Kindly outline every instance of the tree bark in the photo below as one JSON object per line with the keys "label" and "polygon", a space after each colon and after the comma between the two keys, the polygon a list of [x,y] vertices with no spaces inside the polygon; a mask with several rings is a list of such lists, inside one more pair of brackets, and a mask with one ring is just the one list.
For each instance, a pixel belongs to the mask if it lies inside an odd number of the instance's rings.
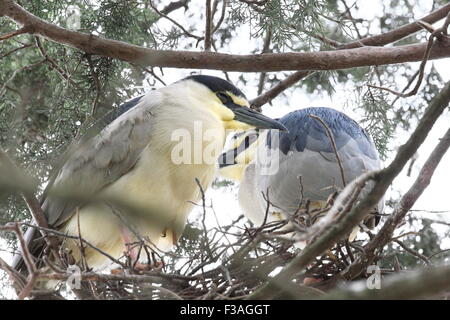
{"label": "tree bark", "polygon": [[[165,50],[154,50],[114,40],[65,29],[47,22],[35,16],[10,0],[3,0],[0,4],[0,16],[7,16],[27,29],[28,33],[45,37],[52,41],[79,49],[89,54],[101,55],[126,61],[132,63],[149,66],[181,68],[210,69],[226,71],[255,72],[269,72],[287,70],[333,70],[367,66],[410,62],[422,60],[427,45],[426,43],[386,48],[382,47],[365,47],[333,51],[286,53],[275,53],[239,55],[220,53]],[[450,38],[442,36],[434,45],[430,55],[430,59],[450,57]]]}

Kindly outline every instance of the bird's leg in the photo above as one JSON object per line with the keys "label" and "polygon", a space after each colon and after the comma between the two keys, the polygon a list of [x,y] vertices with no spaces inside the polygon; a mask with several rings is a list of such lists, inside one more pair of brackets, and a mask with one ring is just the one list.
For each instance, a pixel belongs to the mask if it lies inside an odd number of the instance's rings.
{"label": "bird's leg", "polygon": [[134,244],[133,243],[133,237],[130,233],[129,229],[125,226],[121,226],[120,229],[120,233],[124,244],[126,249],[125,254],[125,255],[130,257],[131,259],[131,264],[133,268],[139,271],[147,271],[151,269],[151,266],[147,264],[143,264],[138,261],[139,259],[140,251],[138,247]]}

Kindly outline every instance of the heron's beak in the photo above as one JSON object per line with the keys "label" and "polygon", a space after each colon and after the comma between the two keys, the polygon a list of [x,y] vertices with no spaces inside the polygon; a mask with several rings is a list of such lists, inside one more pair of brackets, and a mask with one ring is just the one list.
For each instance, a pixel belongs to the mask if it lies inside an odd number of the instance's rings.
{"label": "heron's beak", "polygon": [[247,107],[238,106],[237,104],[230,108],[234,112],[235,116],[234,120],[248,124],[261,129],[278,129],[284,131],[288,131],[286,127],[281,123]]}
{"label": "heron's beak", "polygon": [[237,154],[238,156],[237,148],[233,148],[235,149],[228,150],[220,155],[219,159],[218,160],[219,164],[219,168],[222,168],[228,166],[237,164],[236,160]]}

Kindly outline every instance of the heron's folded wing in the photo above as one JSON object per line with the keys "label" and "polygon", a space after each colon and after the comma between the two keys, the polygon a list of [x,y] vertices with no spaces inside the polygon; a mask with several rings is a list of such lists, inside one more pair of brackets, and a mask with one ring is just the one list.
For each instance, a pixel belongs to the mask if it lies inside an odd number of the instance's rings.
{"label": "heron's folded wing", "polygon": [[335,110],[327,108],[308,108],[295,111],[282,118],[281,122],[288,128],[289,132],[281,132],[279,146],[281,151],[286,154],[290,151],[297,151],[301,152],[306,149],[317,152],[324,153],[334,153],[333,147],[324,125],[316,119],[309,116],[312,115],[319,117],[325,123],[332,134],[335,141],[337,150],[340,151],[346,146],[350,145],[352,147],[342,151],[344,158],[362,154],[371,159],[378,160],[378,154],[376,149],[366,132],[353,120],[344,114]]}
{"label": "heron's folded wing", "polygon": [[[147,96],[145,99],[137,98],[123,105],[113,114],[108,114],[95,125],[103,127],[98,134],[92,134],[98,127],[88,131],[72,149],[68,154],[63,164],[57,173],[53,184],[47,188],[43,205],[43,209],[50,225],[54,227],[61,225],[73,215],[75,207],[81,205],[66,195],[83,198],[93,196],[106,186],[112,183],[131,170],[138,160],[141,153],[150,141],[151,131],[151,110],[158,102],[157,96],[153,105],[148,105],[149,100]],[[105,126],[105,121],[110,123]]]}

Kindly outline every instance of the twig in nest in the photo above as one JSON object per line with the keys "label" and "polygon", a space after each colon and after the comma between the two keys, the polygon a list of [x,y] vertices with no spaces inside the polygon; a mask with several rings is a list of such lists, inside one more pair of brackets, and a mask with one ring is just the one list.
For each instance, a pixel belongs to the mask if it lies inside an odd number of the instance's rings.
{"label": "twig in nest", "polygon": [[[45,231],[49,234],[53,234],[61,237],[75,240],[79,240],[79,236],[72,236],[52,229],[46,228],[41,227],[27,223],[21,223],[22,225],[34,228]],[[82,238],[82,242],[94,250],[105,256],[113,262],[125,268],[125,266],[118,260],[114,258],[110,255],[109,254],[93,245],[88,241]]]}
{"label": "twig in nest", "polygon": [[79,207],[77,206],[75,210],[76,212],[77,224],[77,228],[79,245],[81,256],[81,261],[82,267],[86,270],[90,269],[88,267],[88,266],[85,253],[85,247],[82,240],[81,229],[80,224],[80,220]]}
{"label": "twig in nest", "polygon": [[265,196],[263,192],[261,192],[263,197],[267,204],[266,206],[265,215],[263,221],[261,225],[258,229],[259,229],[265,225],[266,225],[269,212],[271,203],[270,204],[269,193],[269,188],[267,188]]}

